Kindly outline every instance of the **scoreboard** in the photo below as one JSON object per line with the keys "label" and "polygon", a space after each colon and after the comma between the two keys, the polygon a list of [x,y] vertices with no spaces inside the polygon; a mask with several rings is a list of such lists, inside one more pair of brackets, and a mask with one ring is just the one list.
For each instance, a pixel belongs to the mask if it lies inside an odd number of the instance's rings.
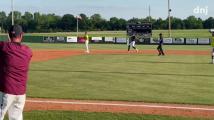
{"label": "scoreboard", "polygon": [[135,37],[139,39],[150,38],[152,37],[152,24],[150,23],[144,23],[140,24],[127,24],[127,36],[131,36],[134,35],[137,36]]}

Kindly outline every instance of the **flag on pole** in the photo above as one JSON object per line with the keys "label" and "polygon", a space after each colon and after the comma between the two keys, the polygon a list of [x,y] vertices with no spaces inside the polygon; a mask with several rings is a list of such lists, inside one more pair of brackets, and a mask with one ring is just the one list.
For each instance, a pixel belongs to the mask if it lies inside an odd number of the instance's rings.
{"label": "flag on pole", "polygon": [[78,15],[77,17],[76,15],[76,18],[82,20],[82,17]]}

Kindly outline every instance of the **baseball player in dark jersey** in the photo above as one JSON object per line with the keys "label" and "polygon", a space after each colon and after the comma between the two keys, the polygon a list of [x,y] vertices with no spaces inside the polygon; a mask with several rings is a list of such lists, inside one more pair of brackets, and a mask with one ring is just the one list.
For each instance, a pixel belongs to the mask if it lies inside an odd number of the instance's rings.
{"label": "baseball player in dark jersey", "polygon": [[158,55],[158,56],[162,55],[163,57],[165,54],[162,47],[163,45],[163,37],[161,32],[159,35],[159,41],[157,49],[159,54]]}
{"label": "baseball player in dark jersey", "polygon": [[130,37],[128,48],[128,51],[130,51],[130,47],[132,46],[132,48],[136,50],[137,53],[138,51],[138,50],[135,45],[136,41],[136,39],[135,35],[134,35]]}
{"label": "baseball player in dark jersey", "polygon": [[9,120],[23,120],[23,116],[22,113],[24,108],[26,96],[26,82],[27,84],[29,66],[32,55],[32,51],[31,50],[28,46],[21,44],[23,34],[22,29],[22,27],[18,25],[15,25],[10,28],[9,33],[9,37],[10,37],[8,41],[0,42],[0,106],[0,120],[3,120],[6,113],[7,111],[8,113]]}
{"label": "baseball player in dark jersey", "polygon": [[211,55],[212,53],[212,64],[214,64],[214,32],[212,32],[212,37],[211,42],[212,50]]}

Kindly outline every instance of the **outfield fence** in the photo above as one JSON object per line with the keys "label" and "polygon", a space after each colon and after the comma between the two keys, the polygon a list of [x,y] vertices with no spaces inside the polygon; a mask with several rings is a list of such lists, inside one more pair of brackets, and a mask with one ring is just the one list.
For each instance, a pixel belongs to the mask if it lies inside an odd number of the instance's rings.
{"label": "outfield fence", "polygon": [[[85,41],[84,37],[69,36],[65,37],[51,36],[24,36],[23,38],[23,42],[36,43],[84,43]],[[210,45],[211,43],[211,39],[209,38],[164,38],[163,40],[164,44],[175,45]],[[129,38],[119,37],[89,37],[90,42],[93,43],[103,43],[120,44],[126,44],[129,42]],[[145,38],[147,39],[142,39],[137,41],[137,44],[143,44],[147,45],[158,44],[159,41],[158,38]],[[0,37],[0,41],[4,41],[8,39],[8,36],[6,35],[1,35]]]}
{"label": "outfield fence", "polygon": [[[164,38],[163,40],[164,44],[175,45],[210,45],[211,43],[211,39],[209,38]],[[46,43],[84,43],[85,41],[84,37],[81,37],[70,36],[66,37],[43,37],[43,42]],[[121,44],[127,44],[129,42],[129,38],[119,37],[89,37],[90,42],[93,43],[104,43]],[[145,38],[147,39],[142,39],[137,41],[137,44],[144,44],[148,45],[153,44],[157,44],[159,43],[159,39],[157,38]]]}

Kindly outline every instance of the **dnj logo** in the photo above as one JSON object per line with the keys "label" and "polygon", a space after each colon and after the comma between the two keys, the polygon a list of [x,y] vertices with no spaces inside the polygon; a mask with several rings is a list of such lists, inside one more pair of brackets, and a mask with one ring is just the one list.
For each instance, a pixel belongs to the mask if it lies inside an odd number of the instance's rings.
{"label": "dnj logo", "polygon": [[207,16],[209,11],[208,10],[208,6],[203,7],[197,6],[197,7],[193,9],[193,13],[196,14],[203,14]]}

